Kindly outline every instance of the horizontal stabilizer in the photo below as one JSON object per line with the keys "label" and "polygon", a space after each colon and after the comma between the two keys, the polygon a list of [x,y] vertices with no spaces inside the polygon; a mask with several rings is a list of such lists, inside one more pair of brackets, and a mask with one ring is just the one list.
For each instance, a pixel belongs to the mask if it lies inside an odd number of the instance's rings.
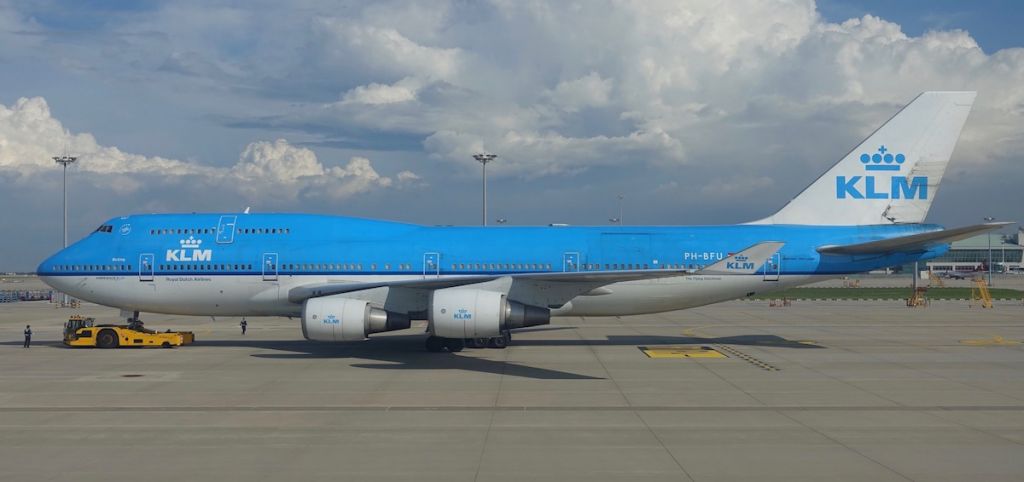
{"label": "horizontal stabilizer", "polygon": [[785,243],[779,242],[761,242],[723,259],[711,265],[699,270],[694,274],[737,275],[744,275],[753,274],[763,266],[765,262],[780,250]]}
{"label": "horizontal stabilizer", "polygon": [[936,245],[954,242],[1015,223],[1009,222],[996,222],[918,234],[857,244],[836,246],[822,246],[816,250],[822,254],[845,255],[883,254],[899,252],[915,252],[924,251]]}

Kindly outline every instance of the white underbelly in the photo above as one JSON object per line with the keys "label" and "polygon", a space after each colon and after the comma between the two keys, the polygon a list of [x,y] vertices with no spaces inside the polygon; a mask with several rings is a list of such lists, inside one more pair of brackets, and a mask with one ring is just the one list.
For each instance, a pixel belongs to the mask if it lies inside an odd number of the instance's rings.
{"label": "white underbelly", "polygon": [[[276,280],[265,280],[260,276],[160,276],[141,282],[138,277],[113,276],[107,277],[74,277],[70,276],[44,277],[43,281],[60,291],[84,300],[129,311],[204,316],[299,316],[302,306],[288,301],[288,292],[294,287],[325,282],[364,282],[416,278],[421,276],[374,276],[337,278],[325,276],[281,276]],[[760,276],[687,276],[615,283],[605,287],[611,293],[592,296],[577,296],[564,306],[553,310],[552,314],[558,316],[613,316],[662,312],[690,308],[744,297],[817,281],[827,277],[819,276],[783,276],[777,281],[766,281]]]}

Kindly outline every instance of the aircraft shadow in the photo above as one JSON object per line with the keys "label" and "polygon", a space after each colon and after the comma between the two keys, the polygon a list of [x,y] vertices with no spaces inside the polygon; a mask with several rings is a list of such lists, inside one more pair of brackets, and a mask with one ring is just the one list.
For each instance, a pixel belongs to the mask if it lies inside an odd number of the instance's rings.
{"label": "aircraft shadow", "polygon": [[281,353],[258,353],[250,355],[256,358],[275,359],[350,358],[374,361],[378,363],[353,363],[353,367],[382,370],[461,370],[538,379],[577,380],[594,380],[603,378],[543,368],[526,366],[515,363],[463,355],[472,348],[462,353],[430,353],[425,351],[423,345],[425,337],[421,334],[383,336],[364,342],[338,343],[321,343],[302,340],[281,341],[277,340],[196,340],[196,345],[207,346],[244,347],[271,350]]}
{"label": "aircraft shadow", "polygon": [[[350,358],[374,361],[370,363],[353,363],[354,367],[381,370],[461,370],[536,379],[567,380],[594,380],[603,378],[543,368],[526,366],[516,363],[464,355],[475,350],[467,348],[464,353],[427,353],[423,346],[425,336],[421,333],[380,336],[364,342],[338,343],[321,343],[302,340],[270,340],[247,338],[212,340],[198,339],[194,345],[216,347],[240,347],[273,351],[273,353],[254,353],[252,357],[266,359]],[[513,336],[513,346],[573,347],[578,346],[647,346],[670,345],[711,345],[715,344],[803,349],[819,349],[824,347],[812,343],[786,339],[775,335],[758,334],[720,337],[635,335],[614,335],[601,339],[533,339]],[[519,330],[515,333],[567,330],[573,327],[550,327],[546,328]],[[64,347],[60,341],[33,341],[33,346]],[[0,342],[3,346],[21,346],[22,340]]]}
{"label": "aircraft shadow", "polygon": [[513,344],[523,346],[624,346],[679,345],[707,345],[712,344],[803,349],[821,349],[826,347],[811,342],[791,340],[775,335],[744,335],[717,337],[678,336],[634,335],[612,335],[603,340],[595,339],[514,339]]}

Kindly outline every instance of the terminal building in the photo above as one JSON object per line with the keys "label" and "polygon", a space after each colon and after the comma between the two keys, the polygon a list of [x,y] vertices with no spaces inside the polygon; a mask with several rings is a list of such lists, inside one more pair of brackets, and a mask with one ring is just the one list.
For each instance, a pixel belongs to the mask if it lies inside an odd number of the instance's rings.
{"label": "terminal building", "polygon": [[992,272],[1024,273],[1024,264],[1021,259],[1024,254],[1024,228],[1020,228],[1016,234],[1009,235],[997,233],[984,234],[952,243],[950,250],[943,256],[930,260],[926,264],[926,269],[937,274],[953,271],[971,271],[983,269],[988,266],[990,247],[991,245]]}

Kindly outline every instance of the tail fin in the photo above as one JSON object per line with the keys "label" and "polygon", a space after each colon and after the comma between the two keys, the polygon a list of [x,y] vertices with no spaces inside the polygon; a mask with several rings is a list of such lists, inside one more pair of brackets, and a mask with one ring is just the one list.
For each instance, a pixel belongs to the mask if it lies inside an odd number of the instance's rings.
{"label": "tail fin", "polygon": [[976,92],[923,92],[774,215],[751,224],[867,225],[898,223],[921,223],[927,215],[953,150],[976,96]]}

